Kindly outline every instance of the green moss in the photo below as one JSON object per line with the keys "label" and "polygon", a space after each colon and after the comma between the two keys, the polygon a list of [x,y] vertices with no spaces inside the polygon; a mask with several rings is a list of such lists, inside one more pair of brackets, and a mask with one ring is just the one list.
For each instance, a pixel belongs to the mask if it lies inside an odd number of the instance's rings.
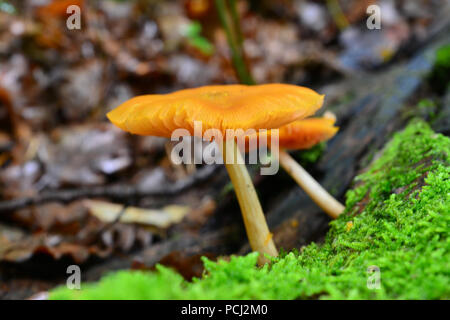
{"label": "green moss", "polygon": [[447,44],[438,49],[436,55],[436,66],[442,68],[450,68],[450,45],[448,44]]}
{"label": "green moss", "polygon": [[9,1],[1,0],[0,1],[0,12],[4,12],[10,14],[16,14],[16,9]]}
{"label": "green moss", "polygon": [[192,46],[196,48],[204,54],[209,56],[210,55],[214,53],[214,47],[212,43],[207,39],[201,35],[202,31],[202,27],[199,21],[194,21],[188,25],[185,31],[185,35],[188,40],[188,43]]}
{"label": "green moss", "polygon": [[314,163],[315,163],[319,160],[326,148],[326,142],[322,142],[318,144],[307,150],[304,150],[296,152],[295,158],[304,166]]}
{"label": "green moss", "polygon": [[[51,293],[51,299],[280,299],[450,299],[450,242],[449,238],[450,178],[450,138],[436,134],[424,122],[414,122],[402,132],[397,134],[385,149],[382,156],[373,163],[368,171],[355,179],[358,186],[347,193],[347,213],[331,223],[331,228],[323,245],[311,244],[296,253],[284,254],[263,268],[256,268],[257,255],[253,253],[242,257],[234,257],[228,262],[223,261],[215,262],[204,259],[205,273],[202,278],[189,283],[172,270],[159,266],[156,273],[123,271],[108,275],[97,284],[85,284],[79,292],[60,287]],[[368,266],[378,266],[381,272],[381,287],[377,289],[368,289]]]}
{"label": "green moss", "polygon": [[436,53],[436,58],[433,70],[430,76],[431,84],[435,89],[436,92],[443,94],[447,89],[449,85],[450,81],[450,44],[447,44],[438,49]]}
{"label": "green moss", "polygon": [[418,102],[416,107],[411,108],[407,108],[404,113],[404,117],[407,119],[410,119],[415,117],[423,119],[430,123],[432,123],[436,118],[439,107],[437,102],[431,99],[423,99]]}

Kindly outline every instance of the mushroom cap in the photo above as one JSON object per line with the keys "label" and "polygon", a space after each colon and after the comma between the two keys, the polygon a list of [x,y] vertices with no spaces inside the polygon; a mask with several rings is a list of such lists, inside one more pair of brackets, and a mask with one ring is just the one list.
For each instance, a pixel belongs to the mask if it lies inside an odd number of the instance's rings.
{"label": "mushroom cap", "polygon": [[[337,132],[339,128],[334,126],[336,121],[335,117],[327,113],[324,117],[310,118],[295,121],[283,126],[279,128],[279,147],[283,149],[289,149],[293,150],[308,149],[317,144],[323,141],[325,141],[333,137]],[[267,140],[259,139],[259,133],[246,136],[245,145],[246,152],[253,149],[251,147],[258,145],[258,147],[262,147],[264,142],[270,145],[272,130],[268,130],[267,133]],[[249,142],[254,139],[258,139],[258,141],[251,143]]]}
{"label": "mushroom cap", "polygon": [[134,134],[170,137],[175,129],[183,128],[189,131],[190,135],[194,135],[194,121],[200,121],[202,125],[202,136],[207,129],[219,130],[224,137],[227,129],[268,129],[277,128],[292,121],[312,115],[322,106],[324,96],[308,88],[285,84],[266,84],[253,86],[239,85],[217,85],[181,90],[170,94],[145,95],[132,98],[107,114],[110,121],[120,128]]}
{"label": "mushroom cap", "polygon": [[304,149],[308,149],[321,142],[331,139],[337,132],[339,128],[334,126],[336,120],[328,117],[323,117],[319,118],[311,118],[295,121],[279,128],[279,144],[280,148],[295,150]]}

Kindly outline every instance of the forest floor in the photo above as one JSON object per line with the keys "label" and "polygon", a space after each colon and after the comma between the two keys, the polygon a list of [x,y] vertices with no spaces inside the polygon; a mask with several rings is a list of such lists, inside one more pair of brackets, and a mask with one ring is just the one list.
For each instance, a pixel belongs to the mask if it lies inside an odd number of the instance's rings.
{"label": "forest floor", "polygon": [[[105,114],[127,99],[140,94],[163,93],[202,85],[240,83],[240,79],[233,66],[226,36],[212,5],[199,10],[188,1],[76,1],[82,8],[82,30],[69,30],[65,27],[66,13],[57,6],[39,6],[30,1],[0,1],[0,299],[23,299],[66,283],[68,265],[80,265],[83,281],[95,281],[114,270],[153,270],[158,263],[181,273],[165,275],[181,283],[204,274],[203,258],[229,260],[230,255],[245,255],[250,252],[236,199],[223,166],[197,165],[193,167],[172,164],[168,157],[172,144],[164,138],[133,136],[119,130],[107,121]],[[342,202],[352,203],[361,187],[355,177],[373,167],[387,143],[413,119],[421,118],[437,133],[448,136],[450,132],[450,37],[450,8],[437,1],[401,1],[393,7],[385,0],[383,10],[388,13],[381,30],[367,30],[365,8],[374,1],[342,0],[341,4],[347,26],[343,27],[324,3],[313,1],[238,1],[246,63],[256,83],[290,83],[310,87],[327,96],[322,110],[335,112],[340,131],[331,141],[309,150],[292,154],[327,189]],[[287,253],[293,250],[320,251],[329,264],[331,257],[325,253],[334,236],[348,237],[342,229],[353,217],[345,217],[330,226],[330,220],[284,172],[271,176],[261,176],[257,166],[249,165],[250,170],[277,246]],[[348,294],[354,297],[421,297],[414,289],[410,296],[393,291],[368,292],[362,289]],[[114,220],[122,206],[143,208],[145,219],[122,221]],[[318,284],[315,290],[306,292],[286,289],[284,298],[316,297],[327,284]],[[449,298],[447,274],[446,287],[428,291],[428,298]],[[403,186],[396,185],[382,195],[386,201],[404,192]],[[216,287],[227,291],[212,278],[197,285],[202,289]],[[295,264],[304,257],[293,254],[278,264]],[[339,297],[343,293],[331,285],[324,296]],[[254,264],[254,256],[246,255],[235,263]],[[382,205],[365,199],[357,199],[370,206]],[[260,280],[279,275],[268,272]],[[443,252],[441,257],[448,260],[448,248]],[[302,272],[293,272],[292,277],[303,277]],[[171,298],[186,291],[166,294]],[[240,297],[249,297],[244,288]],[[135,191],[143,189],[148,191],[143,195]],[[307,19],[317,14],[322,19]],[[374,188],[380,181],[370,181]],[[447,226],[442,237],[449,235]],[[326,249],[317,249],[322,242]]]}

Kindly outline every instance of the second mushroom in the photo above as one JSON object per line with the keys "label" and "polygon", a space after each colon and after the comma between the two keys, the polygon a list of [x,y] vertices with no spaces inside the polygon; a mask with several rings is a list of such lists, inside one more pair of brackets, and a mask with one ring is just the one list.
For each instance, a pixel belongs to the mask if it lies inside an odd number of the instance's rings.
{"label": "second mushroom", "polygon": [[[333,137],[337,133],[338,128],[334,126],[336,119],[333,113],[327,112],[323,117],[298,120],[281,127],[278,131],[278,146],[280,149],[278,156],[281,165],[285,170],[309,196],[320,208],[332,218],[335,219],[344,211],[345,207],[324,189],[303,167],[290,156],[287,150],[299,150],[308,149],[317,144]],[[270,130],[268,136],[272,135]],[[267,139],[269,145],[271,140]],[[271,156],[277,156],[275,153]]]}

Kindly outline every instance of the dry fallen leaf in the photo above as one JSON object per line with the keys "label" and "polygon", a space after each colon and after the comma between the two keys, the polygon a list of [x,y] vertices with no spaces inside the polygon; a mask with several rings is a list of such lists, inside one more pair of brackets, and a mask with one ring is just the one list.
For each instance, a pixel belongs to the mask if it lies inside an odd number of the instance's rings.
{"label": "dry fallen leaf", "polygon": [[[128,207],[121,216],[119,221],[123,223],[136,223],[154,226],[160,228],[165,229],[172,225],[180,222],[191,209],[191,207],[179,205],[171,205],[158,209],[146,209],[134,207]],[[85,200],[84,203],[91,213],[103,222],[114,222],[123,209],[123,205],[97,200]]]}

